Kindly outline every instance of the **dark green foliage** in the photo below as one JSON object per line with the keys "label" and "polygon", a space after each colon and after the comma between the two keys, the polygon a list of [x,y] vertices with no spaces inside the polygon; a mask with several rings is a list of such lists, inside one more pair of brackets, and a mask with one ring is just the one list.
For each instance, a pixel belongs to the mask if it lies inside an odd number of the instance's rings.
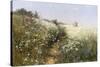
{"label": "dark green foliage", "polygon": [[19,9],[13,12],[13,13],[17,15],[21,15],[24,17],[22,18],[26,18],[24,16],[27,16],[31,18],[33,17],[34,18],[39,18],[39,15],[37,11],[36,10],[33,14],[32,11],[27,11],[26,9],[22,8],[20,9]]}
{"label": "dark green foliage", "polygon": [[35,10],[34,16],[35,18],[39,18],[38,12],[36,11]]}
{"label": "dark green foliage", "polygon": [[23,8],[19,9],[13,13],[21,15],[26,15],[27,13],[27,11]]}

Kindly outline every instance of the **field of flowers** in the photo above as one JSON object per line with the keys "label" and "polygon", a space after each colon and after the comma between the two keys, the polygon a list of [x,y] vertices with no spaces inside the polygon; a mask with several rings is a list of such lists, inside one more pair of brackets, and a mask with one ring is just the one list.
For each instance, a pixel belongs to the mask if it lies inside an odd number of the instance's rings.
{"label": "field of flowers", "polygon": [[28,21],[24,21],[24,23],[21,15],[13,14],[12,17],[12,61],[13,65],[17,66],[18,65],[29,65],[46,64],[50,64],[67,63],[79,62],[96,61],[97,59],[97,31],[93,29],[89,29],[81,27],[77,27],[66,25],[55,24],[53,21],[50,22],[42,19],[36,18],[31,21],[33,22]]}

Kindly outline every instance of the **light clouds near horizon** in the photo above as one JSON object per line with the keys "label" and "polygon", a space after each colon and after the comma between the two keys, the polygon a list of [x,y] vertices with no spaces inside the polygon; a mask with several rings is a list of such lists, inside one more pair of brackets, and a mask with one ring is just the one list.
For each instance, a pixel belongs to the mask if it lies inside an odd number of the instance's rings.
{"label": "light clouds near horizon", "polygon": [[42,18],[46,18],[51,20],[52,19],[58,19],[56,20],[71,24],[72,22],[73,24],[76,20],[80,25],[86,26],[84,25],[89,26],[96,27],[97,25],[97,6],[93,5],[85,5],[73,4],[59,3],[52,3],[40,2],[26,1],[13,1],[13,10],[20,9],[20,8],[24,8],[28,10],[31,10],[32,12],[37,11]]}

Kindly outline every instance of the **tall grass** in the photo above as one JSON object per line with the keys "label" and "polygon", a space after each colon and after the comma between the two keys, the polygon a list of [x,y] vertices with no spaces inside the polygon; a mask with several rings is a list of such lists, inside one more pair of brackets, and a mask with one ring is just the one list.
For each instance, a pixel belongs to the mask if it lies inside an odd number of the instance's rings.
{"label": "tall grass", "polygon": [[77,40],[74,38],[75,39],[68,38],[68,43],[67,44],[63,46],[64,56],[65,54],[64,58],[64,62],[78,62],[91,61],[96,61],[97,59],[97,38],[96,34],[88,33],[90,34],[86,34],[87,36],[86,37],[82,37],[82,38]]}
{"label": "tall grass", "polygon": [[[70,37],[65,29],[65,28],[60,26],[55,28],[54,26],[52,29],[52,26],[47,27],[45,24],[40,24],[43,22],[39,19],[35,20],[35,19],[31,22],[33,23],[27,22],[23,22],[22,16],[20,15],[15,15],[14,13],[13,18],[13,23],[12,21],[13,27],[12,33],[13,35],[13,39],[12,37],[13,43],[12,42],[13,49],[13,65],[22,65],[39,64],[44,64],[61,63],[66,63],[77,62],[92,61],[96,61],[97,59],[97,34],[89,33],[87,34],[85,31],[86,36],[81,36],[83,37],[79,39],[75,38],[70,38]],[[48,23],[47,25],[49,25]],[[78,33],[77,35],[79,35]]]}

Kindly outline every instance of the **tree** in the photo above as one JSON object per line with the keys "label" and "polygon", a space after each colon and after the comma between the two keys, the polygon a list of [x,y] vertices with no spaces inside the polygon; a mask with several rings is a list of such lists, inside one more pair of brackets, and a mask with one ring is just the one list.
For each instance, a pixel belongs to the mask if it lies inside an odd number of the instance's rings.
{"label": "tree", "polygon": [[56,25],[58,25],[57,20],[57,19],[51,21]]}
{"label": "tree", "polygon": [[34,16],[35,18],[39,18],[38,12],[36,11],[35,10]]}
{"label": "tree", "polygon": [[78,22],[74,22],[73,26],[78,27]]}
{"label": "tree", "polygon": [[22,19],[24,23],[26,20],[26,19],[31,21],[32,23],[32,19],[33,15],[32,11],[27,11],[26,9],[23,8],[16,10],[14,13],[18,15],[22,15]]}
{"label": "tree", "polygon": [[33,13],[31,11],[27,11],[27,16],[32,17],[33,17]]}
{"label": "tree", "polygon": [[22,15],[23,23],[24,21],[24,17],[27,13],[26,9],[22,8],[20,9],[19,9],[16,11],[15,12],[16,14],[21,15]]}
{"label": "tree", "polygon": [[22,8],[20,9],[19,9],[15,12],[18,14],[23,15],[27,14],[27,13],[26,9]]}

